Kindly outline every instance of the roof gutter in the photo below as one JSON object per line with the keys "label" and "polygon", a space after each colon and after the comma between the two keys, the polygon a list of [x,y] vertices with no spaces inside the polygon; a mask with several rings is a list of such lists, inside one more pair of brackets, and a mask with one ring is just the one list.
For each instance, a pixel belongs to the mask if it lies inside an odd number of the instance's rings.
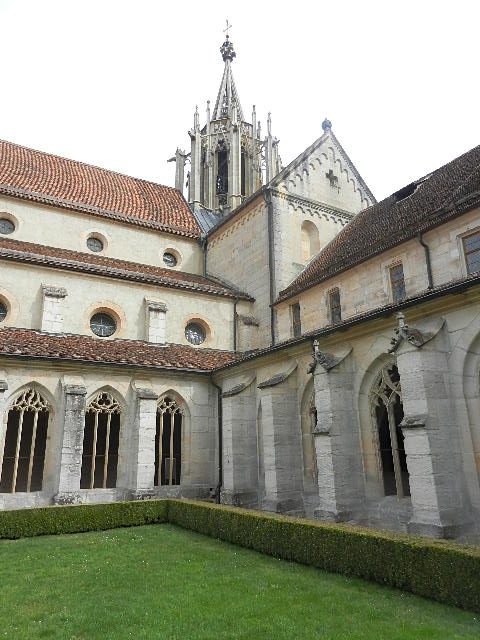
{"label": "roof gutter", "polygon": [[426,266],[427,271],[428,285],[428,290],[433,289],[433,280],[431,264],[430,253],[430,249],[423,239],[422,231],[418,231],[417,238],[419,242],[424,249]]}

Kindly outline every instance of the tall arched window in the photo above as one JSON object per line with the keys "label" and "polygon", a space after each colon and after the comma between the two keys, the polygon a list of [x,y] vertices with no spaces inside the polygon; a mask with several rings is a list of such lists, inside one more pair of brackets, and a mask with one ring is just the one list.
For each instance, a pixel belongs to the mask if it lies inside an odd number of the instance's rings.
{"label": "tall arched window", "polygon": [[401,393],[400,376],[396,365],[392,363],[383,368],[372,390],[372,396],[375,420],[378,433],[378,443],[385,495],[397,495],[401,497],[410,495],[409,479],[404,446],[404,438],[399,425],[403,417],[403,409]]}
{"label": "tall arched window", "polygon": [[102,392],[95,397],[89,404],[86,410],[81,475],[80,488],[84,489],[101,488],[112,488],[116,487],[121,407],[114,397],[110,393]]}
{"label": "tall arched window", "polygon": [[303,262],[307,262],[320,251],[320,244],[319,231],[316,225],[311,220],[306,220],[302,222],[301,229],[301,238],[302,260]]}
{"label": "tall arched window", "polygon": [[173,399],[169,397],[164,397],[158,401],[156,424],[155,451],[155,466],[154,485],[180,485],[181,471],[182,435],[184,412],[177,402]]}
{"label": "tall arched window", "polygon": [[42,490],[42,485],[48,424],[50,409],[49,405],[37,390],[29,387],[19,395],[9,408],[3,457],[1,463],[0,492],[8,493],[38,491]]}

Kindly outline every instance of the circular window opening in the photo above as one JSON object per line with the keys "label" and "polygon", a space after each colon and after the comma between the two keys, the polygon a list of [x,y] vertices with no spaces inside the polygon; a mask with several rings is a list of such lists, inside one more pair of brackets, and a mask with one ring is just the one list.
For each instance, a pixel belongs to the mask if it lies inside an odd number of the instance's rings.
{"label": "circular window opening", "polygon": [[6,218],[0,218],[0,233],[3,234],[7,235],[13,233],[15,230],[15,225],[10,219]]}
{"label": "circular window opening", "polygon": [[114,334],[117,328],[116,322],[114,318],[108,314],[103,312],[101,312],[93,315],[90,320],[90,328],[94,334],[100,337],[108,337]]}
{"label": "circular window opening", "polygon": [[100,252],[103,250],[104,246],[102,240],[96,237],[89,237],[87,240],[87,248],[94,252]]}
{"label": "circular window opening", "polygon": [[189,342],[194,345],[198,345],[204,342],[206,338],[206,332],[203,326],[196,322],[190,322],[185,328],[185,336],[188,341]]}
{"label": "circular window opening", "polygon": [[163,260],[166,265],[170,267],[175,267],[177,264],[177,258],[173,253],[169,252],[165,252],[163,255]]}
{"label": "circular window opening", "polygon": [[0,322],[3,322],[5,319],[7,315],[8,311],[6,304],[4,302],[0,301]]}

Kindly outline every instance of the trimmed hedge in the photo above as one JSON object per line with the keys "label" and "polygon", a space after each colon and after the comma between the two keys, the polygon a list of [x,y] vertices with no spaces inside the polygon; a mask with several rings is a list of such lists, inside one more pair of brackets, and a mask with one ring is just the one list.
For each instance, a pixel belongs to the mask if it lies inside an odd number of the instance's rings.
{"label": "trimmed hedge", "polygon": [[106,504],[90,504],[59,506],[50,506],[39,508],[0,511],[0,538],[11,539],[44,535],[72,533],[100,530],[167,522],[167,507],[166,500],[149,500],[145,501],[119,502]]}
{"label": "trimmed hedge", "polygon": [[328,571],[361,578],[394,587],[447,604],[480,612],[480,548],[343,524],[332,524],[183,499],[164,499],[103,504],[56,506],[6,511],[0,511],[0,538],[11,539],[43,535],[74,533],[169,522],[181,527],[283,559],[313,566]]}
{"label": "trimmed hedge", "polygon": [[323,523],[285,516],[186,500],[168,500],[168,521],[173,524],[283,559],[313,566],[328,571],[361,578],[404,590],[448,604],[480,612],[480,549],[457,544],[347,525]]}

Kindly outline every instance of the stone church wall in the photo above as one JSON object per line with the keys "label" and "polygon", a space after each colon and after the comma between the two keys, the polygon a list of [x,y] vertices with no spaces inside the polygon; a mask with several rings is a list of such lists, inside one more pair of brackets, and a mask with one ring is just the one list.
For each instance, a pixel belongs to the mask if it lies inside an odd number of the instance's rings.
{"label": "stone church wall", "polygon": [[[90,367],[27,363],[0,362],[0,389],[0,442],[2,455],[8,407],[24,388],[33,388],[39,391],[50,406],[48,433],[42,491],[11,493],[0,493],[0,508],[13,508],[51,504],[54,500],[60,502],[107,502],[138,497],[176,495],[207,497],[217,482],[217,442],[216,391],[205,376],[125,370],[113,367]],[[80,489],[80,476],[85,408],[98,393],[104,391],[111,393],[121,407],[119,457],[116,489]],[[177,401],[183,412],[182,439],[181,485],[154,487],[155,421],[157,402],[166,396]],[[76,397],[82,398],[80,403],[70,401]]]}
{"label": "stone church wall", "polygon": [[[424,250],[416,239],[397,246],[361,264],[301,293],[296,298],[277,306],[277,318],[280,341],[292,336],[292,329],[289,305],[297,300],[300,302],[302,327],[304,333],[330,324],[328,305],[328,293],[337,286],[340,291],[343,320],[385,305],[392,301],[391,285],[389,279],[389,268],[395,264],[402,262],[404,272],[406,295],[409,297],[427,289],[428,283]],[[422,237],[430,249],[433,283],[437,286],[460,278],[466,273],[461,240],[463,235],[480,227],[480,210],[476,209],[425,233]]]}
{"label": "stone church wall", "polygon": [[89,323],[91,315],[97,310],[109,310],[116,317],[118,329],[113,338],[148,340],[146,313],[146,299],[165,303],[167,309],[165,317],[165,338],[167,342],[187,344],[183,329],[189,320],[199,319],[207,325],[207,339],[201,346],[224,349],[233,349],[233,300],[194,292],[188,292],[78,273],[6,262],[2,266],[2,276],[0,288],[0,295],[8,300],[12,310],[2,324],[39,330],[43,327],[41,310],[45,310],[42,287],[63,288],[66,294],[61,305],[55,307],[56,321],[48,330],[85,335],[92,335]]}
{"label": "stone church wall", "polygon": [[244,344],[241,350],[248,350],[268,345],[270,341],[269,276],[268,259],[267,215],[262,195],[259,195],[251,204],[231,221],[226,223],[217,231],[212,233],[208,240],[207,267],[208,275],[216,276],[244,291],[256,299],[253,305],[253,315],[259,326],[256,330],[251,332],[252,342],[248,345]]}
{"label": "stone church wall", "polygon": [[162,232],[86,214],[23,201],[19,199],[0,196],[0,212],[10,214],[16,222],[17,230],[8,237],[15,240],[29,242],[81,252],[88,252],[86,245],[87,238],[91,235],[96,235],[102,239],[105,249],[97,255],[162,267],[166,267],[162,258],[167,249],[177,254],[178,262],[175,268],[186,272],[198,274],[202,274],[202,252],[198,241],[177,235]]}

